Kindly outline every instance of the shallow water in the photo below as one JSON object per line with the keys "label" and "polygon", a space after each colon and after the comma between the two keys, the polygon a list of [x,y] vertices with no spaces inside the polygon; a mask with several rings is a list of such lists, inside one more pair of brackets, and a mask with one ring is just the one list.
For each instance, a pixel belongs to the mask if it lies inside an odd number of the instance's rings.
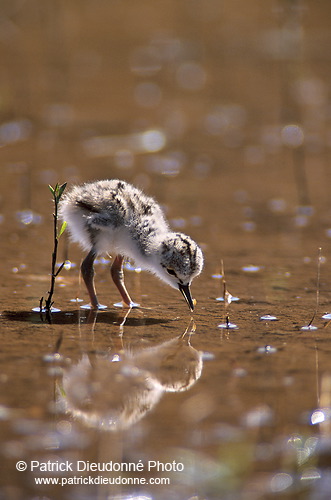
{"label": "shallow water", "polygon": [[[121,499],[190,500],[329,499],[331,486],[331,391],[329,319],[321,316],[331,312],[330,120],[329,81],[330,7],[328,2],[173,2],[160,5],[148,0],[134,4],[126,2],[35,2],[31,8],[21,2],[2,4],[1,160],[0,230],[1,234],[0,499]],[[127,287],[140,308],[127,311],[113,306],[120,299],[110,280],[108,258],[96,264],[96,283],[100,301],[108,307],[96,314],[80,307],[88,298],[78,272],[83,253],[61,236],[58,260],[69,259],[72,265],[62,271],[56,282],[54,306],[61,310],[48,318],[32,311],[49,289],[52,242],[52,201],[47,184],[80,182],[100,178],[121,178],[138,185],[162,204],[173,228],[191,235],[203,247],[206,267],[191,287],[198,304],[192,316],[180,294],[131,265],[125,268]],[[16,470],[20,461],[27,463],[27,471]],[[59,484],[36,484],[49,478]]]}

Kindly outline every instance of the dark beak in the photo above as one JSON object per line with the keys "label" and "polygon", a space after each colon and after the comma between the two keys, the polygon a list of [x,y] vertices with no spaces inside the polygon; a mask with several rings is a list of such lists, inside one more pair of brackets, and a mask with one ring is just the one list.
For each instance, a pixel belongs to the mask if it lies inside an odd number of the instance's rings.
{"label": "dark beak", "polygon": [[189,285],[186,285],[178,284],[178,287],[180,291],[184,297],[191,311],[195,310],[194,309],[194,306],[191,294]]}

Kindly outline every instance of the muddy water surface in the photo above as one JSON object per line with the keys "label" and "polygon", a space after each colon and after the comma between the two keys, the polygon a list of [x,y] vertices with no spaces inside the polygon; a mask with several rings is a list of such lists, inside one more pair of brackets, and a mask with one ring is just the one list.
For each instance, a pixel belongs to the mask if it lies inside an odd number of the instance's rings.
{"label": "muddy water surface", "polygon": [[[294,2],[164,2],[162,6],[147,0],[135,5],[129,2],[35,2],[30,7],[17,1],[2,5],[0,165],[0,226],[1,232],[0,499],[127,499],[184,500],[330,499],[331,482],[331,348],[329,318],[322,316],[331,312],[330,107],[330,3]],[[78,272],[83,253],[61,236],[58,260],[70,262],[57,278],[54,302],[59,311],[48,318],[32,311],[49,289],[52,242],[52,200],[47,184],[80,182],[100,178],[121,178],[138,185],[162,204],[173,228],[188,233],[202,246],[206,258],[203,272],[191,287],[198,304],[192,316],[181,296],[149,274],[137,272],[131,262],[125,269],[128,290],[141,308],[128,311],[112,306],[120,299],[110,280],[108,256],[96,265],[96,284],[101,301],[108,309],[95,313],[79,307],[88,300]],[[225,308],[224,285],[233,298]]]}

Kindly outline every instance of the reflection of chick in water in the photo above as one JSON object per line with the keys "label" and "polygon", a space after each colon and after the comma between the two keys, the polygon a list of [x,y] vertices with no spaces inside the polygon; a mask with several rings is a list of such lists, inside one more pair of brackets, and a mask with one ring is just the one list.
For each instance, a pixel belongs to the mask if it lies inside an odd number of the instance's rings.
{"label": "reflection of chick in water", "polygon": [[202,358],[201,353],[192,347],[187,339],[180,337],[163,343],[155,347],[147,348],[134,355],[133,359],[136,367],[146,370],[154,376],[164,391],[177,392],[187,390],[200,378],[202,370]]}
{"label": "reflection of chick in water", "polygon": [[162,389],[148,372],[137,368],[129,361],[123,358],[114,361],[96,356],[92,358],[84,354],[81,360],[76,364],[67,369],[63,377],[60,400],[64,405],[64,409],[83,422],[93,427],[103,428],[107,430],[120,430],[128,427],[137,421],[157,403],[161,396]]}
{"label": "reflection of chick in water", "polygon": [[127,353],[106,358],[96,356],[92,358],[85,354],[78,363],[67,368],[64,373],[58,400],[59,404],[63,405],[65,410],[78,419],[91,426],[115,431],[127,428],[139,420],[156,405],[164,391],[178,392],[189,389],[200,377],[202,369],[202,354],[190,346],[189,341],[181,337],[170,340],[154,347],[144,349],[135,353]]}

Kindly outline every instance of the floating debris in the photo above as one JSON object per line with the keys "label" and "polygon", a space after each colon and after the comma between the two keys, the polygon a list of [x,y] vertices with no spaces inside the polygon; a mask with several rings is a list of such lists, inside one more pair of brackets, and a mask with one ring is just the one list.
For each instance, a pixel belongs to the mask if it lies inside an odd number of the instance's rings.
{"label": "floating debris", "polygon": [[301,330],[307,331],[311,331],[316,330],[319,328],[313,325],[307,325],[302,327],[301,326]]}
{"label": "floating debris", "polygon": [[263,321],[278,321],[278,318],[275,316],[267,314],[268,315],[264,315],[260,317],[260,320]]}
{"label": "floating debris", "polygon": [[[117,308],[128,308],[128,306],[125,304],[124,306],[123,302],[117,302],[119,303],[114,303],[113,306]],[[131,308],[139,308],[140,306],[140,304],[139,303],[131,302],[129,307]]]}
{"label": "floating debris", "polygon": [[[227,302],[229,303],[237,301],[241,300],[239,299],[241,298],[237,297],[231,295],[231,296],[227,298]],[[224,297],[218,297],[217,296],[216,301],[224,302]]]}
{"label": "floating debris", "polygon": [[252,265],[247,265],[249,266],[244,266],[243,265],[242,270],[246,272],[253,273],[260,271],[260,270],[264,268],[262,266]]}
{"label": "floating debris", "polygon": [[[63,267],[63,269],[68,270],[75,268],[77,265],[76,263],[72,262],[69,260],[65,260]],[[56,267],[59,268],[61,265],[62,267],[62,262],[60,263],[56,263]]]}
{"label": "floating debris", "polygon": [[43,359],[44,362],[49,363],[56,362],[60,362],[63,360],[63,356],[59,353],[55,352],[57,353],[52,353],[44,355],[42,359]]}
{"label": "floating debris", "polygon": [[213,273],[212,278],[217,279],[222,279],[223,277],[223,275],[221,274],[214,274]]}
{"label": "floating debris", "polygon": [[[32,309],[33,312],[44,313],[49,312],[45,307],[41,308],[40,307],[36,307]],[[52,313],[56,313],[61,312],[61,309],[55,308],[56,307],[51,307],[50,312]]]}
{"label": "floating debris", "polygon": [[259,347],[257,350],[257,352],[264,354],[273,354],[277,352],[278,350],[277,348],[270,345],[264,345],[266,346]]}
{"label": "floating debris", "polygon": [[[82,309],[87,310],[91,310],[93,309],[91,305],[92,304],[86,304],[79,307]],[[107,309],[107,306],[105,305],[99,304],[97,310],[103,310]]]}
{"label": "floating debris", "polygon": [[219,324],[218,327],[218,328],[225,329],[238,329],[238,326],[235,324],[230,322],[226,322],[226,323]]}
{"label": "floating debris", "polygon": [[118,354],[114,354],[112,358],[109,360],[112,362],[117,362],[121,361],[121,359],[119,355]]}

